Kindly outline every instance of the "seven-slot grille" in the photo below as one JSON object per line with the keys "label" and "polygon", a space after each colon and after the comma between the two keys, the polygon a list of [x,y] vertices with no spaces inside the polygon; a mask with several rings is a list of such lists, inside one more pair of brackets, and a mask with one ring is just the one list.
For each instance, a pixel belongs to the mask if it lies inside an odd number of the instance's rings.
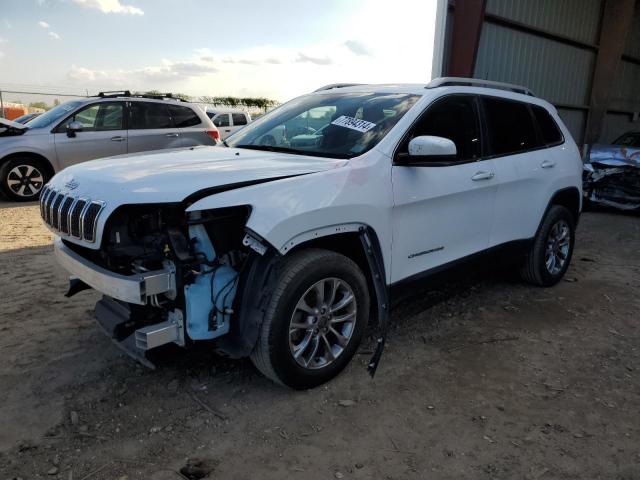
{"label": "seven-slot grille", "polygon": [[75,237],[90,242],[94,242],[96,234],[97,220],[100,213],[104,206],[103,202],[91,200],[70,195],[63,194],[48,186],[43,189],[40,198],[40,209],[42,218],[49,226],[63,234]]}

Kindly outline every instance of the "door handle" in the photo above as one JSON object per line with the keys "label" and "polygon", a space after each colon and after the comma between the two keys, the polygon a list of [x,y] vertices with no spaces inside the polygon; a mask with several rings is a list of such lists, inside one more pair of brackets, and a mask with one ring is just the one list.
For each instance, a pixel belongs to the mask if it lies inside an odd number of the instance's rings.
{"label": "door handle", "polygon": [[546,160],[541,163],[541,167],[544,168],[551,168],[555,166],[555,162],[548,160]]}
{"label": "door handle", "polygon": [[177,137],[180,135],[177,133],[168,133],[164,135],[167,137]]}
{"label": "door handle", "polygon": [[229,129],[225,129],[225,133],[228,133],[232,130]]}
{"label": "door handle", "polygon": [[474,181],[484,180],[488,180],[493,178],[495,174],[493,172],[479,171],[470,178]]}
{"label": "door handle", "polygon": [[125,141],[126,139],[125,137],[121,136],[113,136],[115,137],[111,137],[111,141],[120,142]]}

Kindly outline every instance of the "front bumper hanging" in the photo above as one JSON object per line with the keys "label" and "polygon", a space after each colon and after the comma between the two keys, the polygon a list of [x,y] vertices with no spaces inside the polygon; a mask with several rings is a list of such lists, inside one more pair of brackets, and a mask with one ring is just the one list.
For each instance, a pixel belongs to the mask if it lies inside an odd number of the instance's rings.
{"label": "front bumper hanging", "polygon": [[172,298],[176,293],[176,287],[175,270],[167,264],[162,270],[158,270],[130,275],[120,275],[105,269],[85,259],[66,246],[58,236],[54,241],[54,251],[58,262],[74,277],[80,280],[96,290],[110,297],[129,303],[140,305],[146,305],[150,296],[164,294]]}

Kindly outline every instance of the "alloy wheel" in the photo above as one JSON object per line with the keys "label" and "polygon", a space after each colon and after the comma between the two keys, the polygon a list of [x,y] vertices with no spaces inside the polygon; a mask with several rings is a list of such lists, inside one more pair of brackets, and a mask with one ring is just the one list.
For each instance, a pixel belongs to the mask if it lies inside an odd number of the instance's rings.
{"label": "alloy wheel", "polygon": [[289,343],[290,351],[297,363],[301,366],[308,369],[316,369],[325,367],[335,361],[348,345],[355,328],[357,313],[356,298],[350,285],[343,280],[336,278],[326,278],[317,282],[306,291],[298,301],[290,321],[289,330]]}
{"label": "alloy wheel", "polygon": [[570,247],[571,237],[569,224],[564,220],[560,220],[551,227],[548,237],[545,254],[545,264],[548,272],[553,275],[557,275],[563,268],[568,258]]}
{"label": "alloy wheel", "polygon": [[33,197],[37,195],[42,188],[44,181],[43,175],[39,170],[39,169],[31,165],[17,165],[9,171],[6,180],[7,185],[12,192],[18,196],[23,197]]}

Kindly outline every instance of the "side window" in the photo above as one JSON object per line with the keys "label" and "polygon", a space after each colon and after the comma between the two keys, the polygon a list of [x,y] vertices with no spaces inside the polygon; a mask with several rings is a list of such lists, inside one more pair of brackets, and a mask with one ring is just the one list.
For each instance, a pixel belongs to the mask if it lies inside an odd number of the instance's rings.
{"label": "side window", "polygon": [[493,155],[515,154],[539,147],[531,114],[529,112],[528,105],[520,102],[490,97],[482,97],[487,124],[489,144]]}
{"label": "side window", "polygon": [[545,108],[535,105],[531,105],[532,111],[540,129],[544,141],[546,145],[554,145],[562,142],[563,138],[562,134],[554,120]]}
{"label": "side window", "polygon": [[410,133],[410,137],[404,143],[400,151],[406,153],[408,149],[408,143],[414,137],[426,135],[442,137],[449,139],[455,143],[457,151],[456,161],[471,161],[481,159],[480,130],[475,97],[467,95],[452,95],[438,100],[427,108]]}
{"label": "side window", "polygon": [[216,127],[225,127],[230,126],[230,123],[229,114],[219,114],[214,118],[213,122]]}
{"label": "side window", "polygon": [[176,128],[184,128],[199,125],[201,121],[197,114],[190,108],[182,106],[174,105],[168,105],[169,111],[173,120],[173,123]]}
{"label": "side window", "polygon": [[74,121],[81,123],[84,131],[99,131],[118,130],[123,129],[123,102],[104,102],[88,106],[77,112],[63,122],[57,129],[58,132],[62,132],[67,128],[68,124]]}
{"label": "side window", "polygon": [[157,129],[172,128],[171,119],[166,104],[158,103],[132,101],[130,105],[130,124],[129,129]]}
{"label": "side window", "polygon": [[248,124],[247,123],[246,117],[244,114],[240,113],[232,113],[232,118],[234,126],[239,126]]}

